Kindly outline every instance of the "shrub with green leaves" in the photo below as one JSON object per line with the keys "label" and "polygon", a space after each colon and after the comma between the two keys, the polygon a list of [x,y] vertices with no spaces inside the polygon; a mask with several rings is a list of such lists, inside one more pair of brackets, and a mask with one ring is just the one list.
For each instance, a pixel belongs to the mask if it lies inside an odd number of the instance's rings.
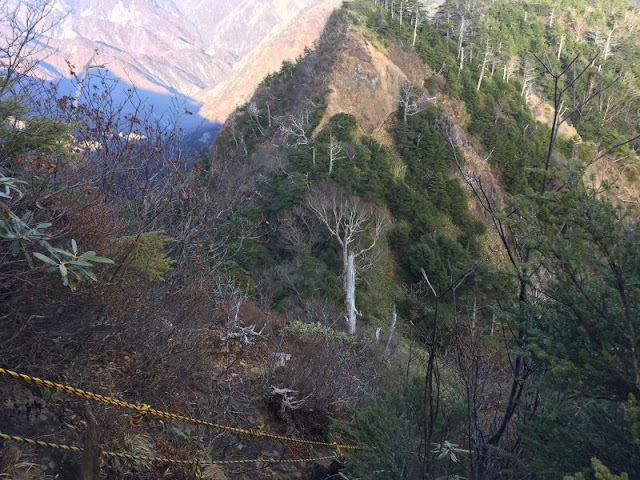
{"label": "shrub with green leaves", "polygon": [[34,256],[40,260],[50,265],[49,271],[54,272],[58,271],[63,279],[63,284],[70,287],[71,290],[75,290],[75,281],[91,280],[96,281],[98,280],[92,269],[96,264],[113,264],[114,262],[110,259],[105,257],[97,256],[94,251],[89,251],[79,254],[78,247],[76,241],[71,239],[71,251],[69,251],[51,246],[46,240],[41,241],[41,245],[45,246],[49,255],[45,255],[38,252],[34,252]]}
{"label": "shrub with green leaves", "polygon": [[413,379],[385,392],[372,404],[360,410],[348,429],[348,433],[353,439],[353,443],[371,446],[374,450],[359,450],[350,455],[345,471],[350,478],[362,480],[381,480],[429,478],[455,478],[455,474],[464,474],[467,465],[468,451],[457,444],[445,439],[445,435],[452,435],[455,431],[462,404],[443,395],[441,409],[442,418],[436,418],[430,449],[425,446],[425,430],[428,414],[425,408],[424,387],[424,379],[419,377]]}
{"label": "shrub with green leaves", "polygon": [[[594,473],[594,478],[597,480],[628,480],[629,478],[628,474],[624,473],[620,475],[616,475],[610,472],[610,471],[601,461],[594,457],[591,461],[592,468]],[[585,474],[579,473],[574,476],[568,476],[564,477],[564,480],[586,480]]]}
{"label": "shrub with green leaves", "polygon": [[7,207],[5,208],[6,217],[0,219],[0,239],[10,243],[10,253],[14,257],[22,253],[28,262],[29,266],[33,268],[33,264],[30,253],[26,247],[30,244],[37,244],[49,238],[49,234],[45,231],[53,224],[49,223],[39,223],[32,226],[33,217],[33,213],[28,211],[20,217]]}
{"label": "shrub with green leaves", "polygon": [[[31,269],[35,267],[32,256],[49,265],[49,272],[59,272],[62,278],[64,286],[68,286],[71,290],[75,290],[77,282],[85,280],[97,281],[97,277],[92,270],[95,264],[112,264],[113,261],[105,257],[97,256],[94,251],[88,251],[80,254],[75,240],[71,239],[71,251],[56,247],[49,243],[50,236],[46,230],[53,224],[41,222],[33,225],[33,212],[27,211],[21,218],[7,207],[3,205],[7,217],[0,217],[0,241],[10,242],[9,252],[13,256],[23,255]],[[34,246],[38,246],[44,249],[45,253],[33,251]]]}
{"label": "shrub with green leaves", "polygon": [[350,478],[357,478],[361,480],[388,480],[408,478],[406,473],[419,470],[420,458],[419,450],[420,440],[417,430],[417,426],[410,417],[405,398],[397,392],[387,392],[381,396],[379,400],[370,406],[360,411],[352,427],[352,432],[358,443],[371,446],[376,450],[357,451],[350,459],[345,470]]}
{"label": "shrub with green leaves", "polygon": [[347,344],[351,344],[355,343],[354,337],[344,332],[337,331],[318,322],[314,323],[306,323],[298,321],[294,321],[282,328],[282,333],[297,336],[301,338],[325,338]]}
{"label": "shrub with green leaves", "polygon": [[163,282],[166,275],[174,265],[175,261],[162,251],[167,244],[176,241],[161,231],[151,231],[132,236],[123,236],[117,240],[117,253],[120,259],[116,273],[125,279],[143,279],[153,282]]}

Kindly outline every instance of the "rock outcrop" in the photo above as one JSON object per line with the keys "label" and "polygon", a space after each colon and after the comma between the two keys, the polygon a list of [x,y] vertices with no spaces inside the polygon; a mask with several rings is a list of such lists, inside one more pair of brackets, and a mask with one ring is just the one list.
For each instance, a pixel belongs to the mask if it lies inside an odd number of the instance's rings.
{"label": "rock outcrop", "polygon": [[399,45],[393,45],[386,54],[360,31],[352,28],[340,48],[328,77],[328,88],[327,109],[318,129],[322,128],[331,116],[343,112],[353,115],[356,119],[360,128],[368,135],[374,134],[382,128],[388,118],[397,111],[402,87],[407,81],[420,84],[428,73],[426,68],[416,53],[404,50]]}

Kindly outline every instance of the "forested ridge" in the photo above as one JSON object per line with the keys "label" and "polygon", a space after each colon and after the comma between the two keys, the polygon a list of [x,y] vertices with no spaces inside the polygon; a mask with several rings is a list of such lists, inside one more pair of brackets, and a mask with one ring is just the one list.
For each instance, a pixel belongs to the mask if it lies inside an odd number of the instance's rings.
{"label": "forested ridge", "polygon": [[[0,478],[150,478],[547,479],[640,478],[640,253],[638,249],[639,41],[640,11],[628,1],[449,1],[429,16],[418,0],[353,0],[332,15],[319,42],[302,57],[265,78],[250,101],[230,116],[209,151],[192,152],[183,145],[179,127],[156,120],[133,89],[122,106],[114,103],[108,78],[84,90],[82,77],[75,97],[66,97],[30,76],[50,4],[46,2],[4,14],[3,21],[14,33],[14,44],[1,51],[0,124],[0,366],[129,401],[236,427],[314,441],[363,445],[372,449],[337,452],[341,461],[302,465],[273,462],[194,468],[164,462],[107,458],[91,474],[81,456],[0,444]],[[1,378],[0,433],[85,445],[95,416],[101,450],[193,461],[314,458],[325,452],[320,447],[239,436],[170,420],[127,423],[127,413]]]}

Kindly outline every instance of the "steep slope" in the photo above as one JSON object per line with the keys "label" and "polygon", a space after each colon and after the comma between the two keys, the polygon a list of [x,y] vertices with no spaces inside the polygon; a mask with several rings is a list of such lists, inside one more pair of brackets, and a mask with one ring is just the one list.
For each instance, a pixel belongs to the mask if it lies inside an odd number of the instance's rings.
{"label": "steep slope", "polygon": [[[438,270],[437,282],[444,282],[445,250],[452,245],[460,249],[460,261],[478,248],[476,237],[482,233],[482,226],[468,214],[465,195],[456,177],[451,150],[437,133],[434,122],[438,118],[441,95],[428,92],[423,85],[434,80],[434,75],[414,48],[399,39],[390,38],[387,45],[364,25],[362,15],[357,7],[343,9],[332,17],[316,48],[297,62],[266,78],[248,104],[236,111],[225,125],[213,146],[213,172],[232,172],[235,195],[256,197],[254,206],[271,226],[262,233],[268,240],[245,244],[246,251],[238,263],[248,271],[284,261],[289,255],[280,241],[281,216],[288,217],[295,208],[304,208],[306,192],[301,185],[333,184],[390,212],[389,220],[401,223],[404,233],[396,238],[394,251],[384,253],[387,264],[381,262],[376,287],[370,286],[368,294],[376,298],[363,315],[368,322],[384,322],[391,308],[394,269],[402,279],[414,283],[421,273],[414,262],[427,255],[432,255],[433,267]],[[397,118],[404,95],[414,110],[403,118]],[[423,221],[410,225],[413,216],[421,217]],[[324,258],[325,269],[336,268]],[[306,280],[312,283],[321,280],[310,275]],[[303,304],[311,299],[303,296],[298,299]],[[461,237],[474,240],[463,245]],[[378,288],[388,289],[383,296]],[[279,191],[283,199],[273,197]],[[442,230],[433,232],[437,224]]]}
{"label": "steep slope", "polygon": [[[388,118],[397,112],[403,86],[408,82],[420,84],[427,75],[427,70],[423,63],[415,53],[405,50],[394,42],[392,50],[388,55],[382,52],[361,32],[354,29],[343,43],[328,78],[329,93],[326,99],[327,109],[317,129],[323,128],[332,116],[339,113],[349,113],[355,117],[359,126],[367,135],[371,135],[381,129]],[[408,62],[402,68],[391,59],[395,57],[401,57],[401,51]]]}
{"label": "steep slope", "polygon": [[[296,15],[289,15],[270,31],[265,33],[251,48],[245,48],[224,78],[217,82],[215,86],[204,91],[200,97],[204,103],[201,113],[208,118],[223,121],[238,106],[246,102],[251,96],[255,88],[266,75],[279,70],[283,61],[294,61],[319,38],[328,17],[332,10],[340,5],[341,0],[326,0],[321,2],[315,2],[302,6]],[[252,35],[258,30],[250,27],[247,31]],[[244,33],[239,36],[246,40]],[[251,16],[251,12],[242,13]],[[241,23],[232,23],[236,27]]]}
{"label": "steep slope", "polygon": [[[104,448],[118,453],[122,461],[104,461],[101,474],[109,478],[188,480],[199,474],[194,464],[213,460],[227,463],[203,469],[203,478],[270,479],[383,478],[465,478],[484,479],[561,478],[586,469],[594,453],[613,470],[640,478],[640,452],[636,447],[640,371],[637,360],[640,278],[638,210],[604,203],[610,168],[622,171],[635,195],[638,141],[620,146],[616,143],[637,133],[638,104],[613,109],[618,98],[634,99],[635,80],[617,84],[563,126],[547,162],[554,88],[542,75],[526,97],[525,67],[506,75],[512,65],[524,66],[531,52],[557,59],[556,41],[565,36],[565,67],[578,50],[596,54],[597,42],[578,43],[560,24],[589,19],[591,29],[607,27],[609,1],[560,0],[568,8],[561,16],[548,1],[449,2],[435,19],[413,28],[415,2],[352,0],[331,16],[313,49],[264,78],[251,98],[229,116],[209,155],[199,154],[191,169],[181,168],[172,149],[154,141],[134,143],[107,130],[98,132],[121,142],[99,157],[64,151],[67,136],[24,149],[2,164],[1,221],[0,259],[0,294],[6,311],[0,317],[0,341],[6,366],[110,396],[226,426],[226,431],[177,421],[154,422],[146,408],[130,419],[128,410],[93,405]],[[80,445],[90,417],[76,399],[0,378],[4,395],[0,431]],[[66,452],[21,457],[1,444],[0,471],[8,464],[45,475],[79,478],[81,459]],[[600,68],[581,60],[590,73],[575,89],[583,99],[613,79],[620,68],[637,70],[636,50],[628,48]],[[96,284],[84,269],[88,261],[74,262],[76,246],[112,258],[116,265],[94,266]],[[336,442],[373,446],[375,450],[340,449],[347,459],[327,468]],[[43,126],[23,116],[0,124],[4,136],[20,135],[17,119],[35,130]],[[219,2],[210,12],[229,16],[237,4],[243,16],[253,11],[247,2]],[[498,31],[503,55],[482,55],[489,44]],[[59,280],[73,272],[84,272],[71,291]],[[588,163],[602,153],[608,162],[593,161],[595,192],[590,189]],[[343,218],[355,219],[345,236],[335,235]],[[231,57],[249,50],[243,43],[224,47]],[[284,50],[284,44],[271,36],[266,51]],[[355,318],[356,335],[344,331],[350,314]],[[216,18],[219,27],[233,31],[239,16],[232,23]],[[50,251],[36,241],[47,228]],[[34,241],[17,242],[11,228],[20,228],[19,234]],[[238,74],[251,76],[253,58]],[[283,442],[263,432],[290,437]],[[257,5],[256,15],[272,15]],[[637,195],[623,198],[632,207]],[[208,10],[203,1],[192,8]]]}
{"label": "steep slope", "polygon": [[[565,26],[577,21],[572,1],[561,14],[542,2],[453,2],[445,4],[436,21],[422,27],[421,37],[414,44],[410,22],[389,2],[353,2],[341,12],[314,52],[266,79],[247,105],[235,112],[214,145],[213,164],[216,170],[224,165],[243,170],[234,186],[253,201],[240,215],[258,227],[260,241],[244,243],[233,272],[250,273],[274,308],[285,311],[289,319],[306,323],[320,321],[335,328],[343,328],[341,305],[349,305],[343,244],[329,221],[317,214],[319,197],[327,199],[323,206],[339,218],[342,212],[333,201],[337,190],[387,214],[392,227],[370,270],[359,271],[361,280],[355,296],[359,312],[358,329],[366,335],[385,335],[392,311],[411,321],[411,333],[433,348],[428,357],[456,351],[449,373],[469,391],[482,392],[481,398],[467,400],[471,415],[458,435],[472,461],[471,472],[462,466],[459,473],[474,478],[496,478],[509,468],[529,473],[545,467],[547,433],[554,420],[523,399],[540,394],[533,375],[549,375],[557,384],[543,392],[544,405],[553,408],[557,393],[572,391],[578,400],[567,407],[566,418],[592,402],[591,371],[585,367],[576,383],[561,377],[567,362],[579,362],[597,350],[571,343],[574,353],[565,346],[584,335],[581,322],[589,307],[572,317],[576,303],[557,304],[556,297],[567,295],[565,302],[584,302],[584,290],[601,238],[611,239],[601,226],[632,236],[637,224],[606,204],[607,197],[620,204],[619,212],[637,201],[638,89],[635,8],[624,2],[589,7],[592,35],[578,40]],[[597,405],[604,410],[622,408],[627,391],[636,391],[633,362],[619,359],[628,373],[613,381],[605,375],[595,389],[615,383],[617,404]],[[367,427],[379,414],[362,421],[363,439],[374,440],[391,456],[406,449],[405,438],[390,446],[387,440],[398,432],[392,428],[377,437]],[[554,455],[560,477],[587,466],[591,445],[578,445],[572,462]],[[603,56],[602,33],[608,27],[626,47],[625,55]],[[634,460],[620,459],[615,449],[605,449],[606,462],[620,471],[638,471]],[[393,465],[401,470],[419,458],[434,472],[440,467],[418,448]],[[393,467],[370,457],[351,470],[354,477]],[[574,63],[587,74],[572,83],[571,74],[558,80],[565,90],[555,90],[551,77]],[[540,59],[549,58],[548,75],[532,72],[533,52]],[[579,106],[552,134],[554,113],[567,114],[566,105]],[[559,434],[555,444],[589,427],[572,425]],[[606,432],[610,441],[631,446],[631,436]],[[521,410],[536,417],[534,427],[521,424]],[[539,428],[538,437],[517,438],[519,430]],[[520,440],[540,455],[534,459],[519,449]],[[513,462],[493,453],[497,446],[519,460]],[[558,335],[556,319],[575,329]],[[451,336],[435,347],[441,327]],[[452,301],[438,299],[437,291],[454,293]],[[607,213],[594,225],[591,210]],[[552,275],[565,267],[565,284]],[[607,251],[595,261],[606,270]],[[620,98],[630,99],[625,111],[618,109]],[[619,340],[610,339],[610,351],[618,352]],[[576,277],[573,263],[588,267]],[[621,69],[630,73],[622,83],[617,78]],[[612,30],[611,21],[624,18],[625,22]],[[586,300],[599,304],[600,292]],[[548,373],[546,361],[561,371]],[[425,438],[416,434],[415,441],[424,446]],[[546,339],[553,337],[559,341],[553,348]],[[636,267],[621,259],[631,273]],[[638,275],[630,273],[628,288]],[[439,306],[449,310],[439,318]]]}

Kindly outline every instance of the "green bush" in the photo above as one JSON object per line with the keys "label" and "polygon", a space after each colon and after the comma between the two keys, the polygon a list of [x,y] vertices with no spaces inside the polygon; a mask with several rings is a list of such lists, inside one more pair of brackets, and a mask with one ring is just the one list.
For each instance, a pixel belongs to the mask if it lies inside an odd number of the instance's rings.
{"label": "green bush", "polygon": [[160,231],[152,231],[133,236],[125,236],[118,239],[116,243],[117,247],[117,254],[121,260],[117,269],[122,278],[131,280],[140,278],[153,282],[163,282],[166,274],[171,270],[175,262],[162,251],[167,245],[175,240]]}
{"label": "green bush", "polygon": [[345,332],[337,331],[318,322],[314,323],[306,323],[298,321],[293,321],[282,328],[281,333],[289,335],[293,335],[303,339],[324,338],[346,344],[352,344],[356,342],[354,337]]}

